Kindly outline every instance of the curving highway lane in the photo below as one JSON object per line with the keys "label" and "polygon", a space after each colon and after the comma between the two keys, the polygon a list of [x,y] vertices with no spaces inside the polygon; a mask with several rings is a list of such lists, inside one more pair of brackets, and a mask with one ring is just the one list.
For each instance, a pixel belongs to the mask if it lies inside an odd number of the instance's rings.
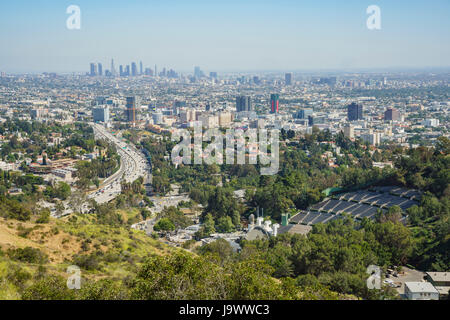
{"label": "curving highway lane", "polygon": [[121,193],[121,182],[123,178],[127,182],[132,182],[141,177],[147,178],[150,171],[149,165],[144,154],[133,146],[126,143],[109,132],[106,128],[99,124],[90,123],[94,130],[94,133],[97,139],[103,139],[114,144],[121,159],[120,169],[116,173],[105,179],[98,190],[94,191],[88,195],[88,199],[93,199],[98,203],[102,203],[109,202]]}

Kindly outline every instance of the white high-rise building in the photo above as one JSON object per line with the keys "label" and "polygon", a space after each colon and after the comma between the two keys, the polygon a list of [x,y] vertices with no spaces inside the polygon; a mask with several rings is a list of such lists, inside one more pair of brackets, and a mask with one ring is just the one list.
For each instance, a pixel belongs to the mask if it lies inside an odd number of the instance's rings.
{"label": "white high-rise building", "polygon": [[153,124],[162,124],[163,122],[163,114],[161,112],[157,112],[152,114]]}

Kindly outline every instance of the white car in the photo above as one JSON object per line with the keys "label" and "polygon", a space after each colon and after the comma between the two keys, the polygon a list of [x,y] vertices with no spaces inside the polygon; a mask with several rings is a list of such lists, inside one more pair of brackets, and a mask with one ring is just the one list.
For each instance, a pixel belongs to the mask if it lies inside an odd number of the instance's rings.
{"label": "white car", "polygon": [[384,281],[383,279],[383,283],[393,288],[397,287],[397,286],[392,279],[385,279]]}

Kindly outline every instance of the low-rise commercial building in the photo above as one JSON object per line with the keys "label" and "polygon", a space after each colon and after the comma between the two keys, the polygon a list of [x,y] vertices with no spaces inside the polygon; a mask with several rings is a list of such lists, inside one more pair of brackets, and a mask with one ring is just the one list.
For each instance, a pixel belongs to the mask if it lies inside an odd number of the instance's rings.
{"label": "low-rise commercial building", "polygon": [[436,289],[431,283],[427,282],[405,282],[405,295],[408,300],[439,300],[439,293]]}

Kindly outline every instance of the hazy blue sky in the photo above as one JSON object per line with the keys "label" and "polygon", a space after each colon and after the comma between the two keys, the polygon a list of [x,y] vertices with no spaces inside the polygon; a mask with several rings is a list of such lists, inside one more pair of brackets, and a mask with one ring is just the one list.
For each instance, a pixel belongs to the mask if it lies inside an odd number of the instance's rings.
{"label": "hazy blue sky", "polygon": [[[116,66],[142,60],[145,66],[167,67],[183,71],[191,71],[194,65],[200,65],[204,71],[287,70],[403,67],[450,66],[450,0],[391,0],[387,1],[373,0],[296,0],[229,0],[225,1],[181,0],[130,0],[126,1],[108,0],[66,0],[2,1],[0,3],[0,70],[8,72],[33,72],[50,71],[59,72],[88,72],[89,62],[102,62],[105,70],[109,68],[111,58],[115,58]],[[373,3],[381,8],[382,30],[372,31],[366,28],[366,8]],[[66,25],[66,8],[73,3],[81,8],[81,30],[67,30]]]}

